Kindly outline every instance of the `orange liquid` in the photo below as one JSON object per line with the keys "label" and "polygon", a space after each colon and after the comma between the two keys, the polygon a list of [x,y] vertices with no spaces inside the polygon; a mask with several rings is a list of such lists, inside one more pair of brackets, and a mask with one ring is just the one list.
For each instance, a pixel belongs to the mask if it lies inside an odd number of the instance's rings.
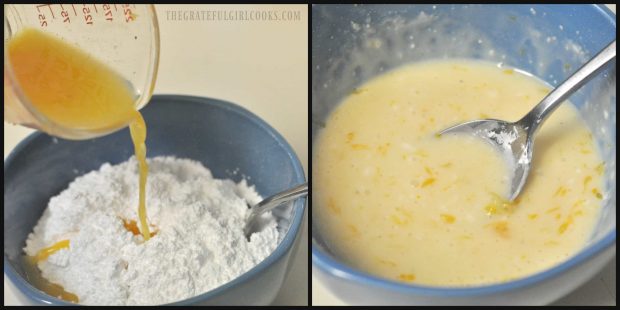
{"label": "orange liquid", "polygon": [[33,285],[51,296],[53,296],[66,301],[77,303],[79,300],[76,294],[65,291],[63,287],[57,284],[53,283],[42,277],[41,273],[37,267],[37,263],[47,259],[49,256],[58,251],[65,248],[69,248],[69,240],[62,240],[49,247],[41,249],[35,256],[27,256],[23,257],[23,265],[27,280]]}
{"label": "orange liquid", "polygon": [[145,189],[148,167],[146,163],[146,125],[140,113],[135,109],[133,95],[128,83],[112,70],[89,55],[57,38],[34,29],[25,29],[9,41],[8,46],[9,59],[14,73],[24,94],[38,111],[53,122],[69,128],[94,130],[119,127],[130,122],[130,130],[139,166],[139,204],[138,213],[141,231],[145,241],[150,238],[149,228],[146,220]]}
{"label": "orange liquid", "polygon": [[146,125],[142,116],[139,112],[136,112],[136,117],[130,125],[130,131],[135,151],[136,159],[138,160],[139,168],[139,204],[138,213],[141,231],[145,241],[149,240],[151,235],[149,229],[146,219],[145,192],[146,181],[148,169],[148,166],[146,162],[146,148],[145,144],[146,136]]}
{"label": "orange liquid", "polygon": [[35,257],[36,262],[39,262],[44,260],[54,253],[64,248],[69,248],[70,243],[69,240],[62,240],[49,247],[40,250]]}
{"label": "orange liquid", "polygon": [[24,256],[23,259],[23,265],[25,274],[28,281],[30,283],[37,288],[49,295],[67,301],[76,303],[80,302],[78,296],[72,293],[65,291],[63,287],[57,284],[53,283],[42,277],[41,273],[37,266],[37,258],[32,256]]}
{"label": "orange liquid", "polygon": [[[136,158],[139,164],[139,199],[138,214],[142,236],[146,242],[151,236],[146,218],[145,190],[148,167],[146,161],[146,125],[141,115],[134,106],[134,96],[129,84],[115,72],[89,55],[57,38],[34,29],[24,29],[7,43],[8,57],[14,74],[21,90],[33,107],[48,120],[63,127],[82,130],[107,130],[119,128],[129,123],[131,136],[134,145]],[[45,259],[56,251],[69,246],[69,240],[64,240],[40,251],[36,257],[26,257],[26,273],[30,282],[37,287],[50,295],[74,302],[78,302],[78,296],[64,291],[61,286],[51,283],[42,277],[36,267],[36,263]]]}
{"label": "orange liquid", "polygon": [[33,106],[47,118],[55,123],[69,128],[93,130],[107,128],[118,128],[136,117],[133,96],[125,80],[109,68],[89,55],[57,38],[34,29],[25,29],[9,41],[8,50],[11,65],[20,87]]}

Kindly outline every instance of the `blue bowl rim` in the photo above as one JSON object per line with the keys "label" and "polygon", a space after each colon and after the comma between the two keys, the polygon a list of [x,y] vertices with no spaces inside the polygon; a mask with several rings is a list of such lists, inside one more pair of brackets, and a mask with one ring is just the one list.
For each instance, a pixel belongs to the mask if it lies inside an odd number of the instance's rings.
{"label": "blue bowl rim", "polygon": [[[368,274],[341,263],[326,254],[316,245],[313,236],[312,243],[312,263],[322,271],[331,276],[356,283],[365,284],[382,289],[408,294],[417,295],[448,297],[477,296],[495,294],[533,285],[557,276],[575,266],[580,265],[615,244],[616,236],[616,230],[614,227],[605,237],[581,251],[576,255],[565,261],[548,269],[526,277],[502,283],[477,286],[459,287],[441,287],[413,284],[405,284]],[[615,24],[615,14],[603,4],[593,4],[594,8],[599,10],[611,22]]]}
{"label": "blue bowl rim", "polygon": [[405,284],[374,276],[350,267],[339,262],[333,259],[320,251],[313,241],[312,250],[312,260],[313,264],[323,271],[332,276],[357,283],[366,284],[383,289],[407,294],[448,297],[474,296],[495,294],[533,285],[559,275],[575,266],[585,263],[590,258],[615,244],[616,234],[616,229],[613,229],[610,233],[600,240],[566,261],[538,273],[522,278],[502,283],[478,286],[458,287],[440,287],[412,284]]}
{"label": "blue bowl rim", "polygon": [[[170,305],[190,305],[204,302],[229,290],[260,274],[284,256],[292,247],[294,241],[301,227],[306,205],[306,199],[298,199],[293,206],[295,213],[291,225],[283,239],[272,253],[257,265],[229,282],[202,294],[187,299],[167,304]],[[152,95],[152,100],[167,100],[195,102],[213,105],[220,109],[237,114],[252,122],[270,134],[286,151],[294,166],[295,177],[298,182],[305,182],[305,177],[303,168],[295,152],[281,134],[259,117],[241,106],[230,102],[214,98],[168,94]],[[46,294],[33,286],[15,271],[14,267],[9,262],[5,253],[4,258],[4,272],[20,291],[35,302],[51,305],[77,305]],[[36,132],[31,134],[20,142],[11,152],[4,163],[4,169],[11,165],[20,152],[34,140],[45,133]]]}

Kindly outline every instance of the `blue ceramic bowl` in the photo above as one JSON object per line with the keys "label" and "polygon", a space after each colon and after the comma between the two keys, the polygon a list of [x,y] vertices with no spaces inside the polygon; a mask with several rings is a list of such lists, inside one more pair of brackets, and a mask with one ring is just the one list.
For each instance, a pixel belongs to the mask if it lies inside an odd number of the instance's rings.
{"label": "blue ceramic bowl", "polygon": [[[312,15],[312,66],[313,70],[312,111],[313,118],[312,133],[314,141],[329,113],[340,101],[356,87],[374,76],[407,63],[440,58],[473,58],[499,63],[529,71],[555,87],[616,37],[615,15],[604,6],[592,5],[314,5]],[[469,287],[437,287],[418,285],[408,285],[372,276],[343,263],[330,251],[325,242],[329,237],[312,227],[312,258],[314,274],[338,297],[350,304],[457,305],[495,305],[499,304],[528,305],[548,304],[576,288],[597,273],[615,254],[616,228],[616,175],[616,74],[614,61],[603,72],[570,98],[594,133],[607,169],[605,177],[606,187],[602,213],[598,224],[586,246],[573,257],[547,270],[516,280],[500,284]]]}
{"label": "blue ceramic bowl", "polygon": [[[147,144],[149,157],[167,155],[198,160],[211,170],[215,178],[228,178],[239,182],[244,174],[262,196],[267,196],[305,181],[302,167],[293,150],[280,134],[257,116],[237,105],[214,99],[172,95],[156,95],[142,111],[148,126]],[[29,284],[25,277],[20,260],[27,237],[42,214],[50,198],[61,192],[77,176],[99,168],[105,162],[116,164],[126,160],[134,154],[128,129],[107,136],[85,141],[72,141],[57,139],[41,133],[32,134],[16,147],[5,162],[4,169],[4,273],[15,287],[21,301],[27,304],[41,304],[64,305],[68,303],[43,293]],[[258,265],[229,283],[195,297],[174,303],[178,305],[258,305],[271,303],[277,294],[289,268],[291,257],[299,243],[305,202],[300,199],[287,207],[278,208],[274,215],[279,218],[279,226],[287,233],[274,252]],[[238,167],[239,174],[230,173]]]}

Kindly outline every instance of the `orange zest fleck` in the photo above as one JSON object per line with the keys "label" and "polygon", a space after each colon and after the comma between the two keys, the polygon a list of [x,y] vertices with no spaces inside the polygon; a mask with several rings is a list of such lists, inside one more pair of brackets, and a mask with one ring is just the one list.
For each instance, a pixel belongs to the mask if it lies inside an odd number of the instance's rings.
{"label": "orange zest fleck", "polygon": [[349,132],[346,137],[346,142],[349,143],[353,140],[355,136],[354,132]]}
{"label": "orange zest fleck", "polygon": [[558,229],[558,233],[562,235],[573,222],[573,218],[572,216],[568,216],[565,222],[560,225]]}
{"label": "orange zest fleck", "polygon": [[486,206],[485,206],[484,210],[486,211],[486,214],[490,216],[496,214],[497,212],[497,206],[495,204],[491,203]]}
{"label": "orange zest fleck", "polygon": [[328,209],[332,211],[332,213],[337,214],[335,215],[339,215],[341,214],[341,210],[334,202],[332,198],[330,198],[327,203],[327,205]]}
{"label": "orange zest fleck", "polygon": [[558,196],[565,196],[565,195],[568,191],[568,189],[563,186],[559,186],[557,190],[556,191],[553,196],[555,197]]}
{"label": "orange zest fleck", "polygon": [[422,182],[421,187],[425,187],[431,185],[435,182],[435,178],[428,178],[426,179]]}
{"label": "orange zest fleck", "polygon": [[490,224],[496,233],[500,236],[504,238],[508,238],[509,236],[509,231],[508,222],[506,221],[499,221]]}
{"label": "orange zest fleck", "polygon": [[433,174],[432,170],[427,166],[424,167],[424,168],[427,173],[432,176]]}
{"label": "orange zest fleck", "polygon": [[390,218],[390,219],[393,223],[397,225],[402,226],[406,225],[409,222],[405,219],[402,219],[395,215],[391,215]]}
{"label": "orange zest fleck", "polygon": [[390,216],[390,220],[395,224],[400,226],[404,226],[409,224],[412,220],[412,215],[409,211],[401,209],[402,208],[396,208],[397,213],[401,215],[393,214]]}
{"label": "orange zest fleck", "polygon": [[[141,235],[141,233],[135,220],[127,220],[123,219],[123,224],[126,230],[130,232],[134,235]],[[150,233],[150,237],[151,237],[155,236],[157,232],[155,231],[151,232]]]}
{"label": "orange zest fleck", "polygon": [[140,235],[140,232],[137,226],[137,225],[136,221],[132,220],[123,220],[123,224],[126,230],[131,232],[135,235]]}
{"label": "orange zest fleck", "polygon": [[386,143],[386,144],[378,146],[377,149],[377,150],[381,155],[385,155],[389,149],[390,147],[390,143]]}
{"label": "orange zest fleck", "polygon": [[456,219],[453,215],[447,214],[440,214],[441,219],[446,223],[450,224],[454,223]]}
{"label": "orange zest fleck", "polygon": [[592,179],[592,177],[590,176],[586,176],[584,179],[583,183],[584,191],[586,190],[588,184]]}
{"label": "orange zest fleck", "polygon": [[490,216],[497,214],[511,214],[521,201],[521,198],[519,197],[512,202],[507,201],[495,193],[490,193],[492,197],[492,201],[484,207],[485,212]]}
{"label": "orange zest fleck", "polygon": [[410,282],[415,280],[415,275],[413,274],[400,274],[398,277],[399,280]]}
{"label": "orange zest fleck", "polygon": [[352,234],[356,235],[359,234],[359,231],[355,225],[349,224],[347,226],[349,230],[350,230]]}

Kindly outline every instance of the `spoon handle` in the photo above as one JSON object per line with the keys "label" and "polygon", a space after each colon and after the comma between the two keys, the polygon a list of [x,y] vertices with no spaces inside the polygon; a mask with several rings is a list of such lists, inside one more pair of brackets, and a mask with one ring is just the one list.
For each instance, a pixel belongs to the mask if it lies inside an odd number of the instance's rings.
{"label": "spoon handle", "polygon": [[528,134],[533,135],[538,128],[546,119],[562,102],[583,85],[599,73],[608,62],[615,59],[616,55],[616,39],[605,48],[592,59],[584,65],[550,93],[536,106],[518,122],[528,129]]}
{"label": "spoon handle", "polygon": [[252,208],[256,215],[259,215],[272,209],[283,203],[297,198],[306,195],[308,191],[308,187],[307,182],[302,184],[288,190],[276,194],[266,198]]}
{"label": "spoon handle", "polygon": [[255,219],[260,215],[279,206],[284,203],[306,195],[307,195],[308,191],[308,186],[307,182],[290,189],[276,194],[266,198],[254,206],[250,209],[250,213],[246,222],[244,229],[244,234],[248,239],[253,230],[254,224]]}

